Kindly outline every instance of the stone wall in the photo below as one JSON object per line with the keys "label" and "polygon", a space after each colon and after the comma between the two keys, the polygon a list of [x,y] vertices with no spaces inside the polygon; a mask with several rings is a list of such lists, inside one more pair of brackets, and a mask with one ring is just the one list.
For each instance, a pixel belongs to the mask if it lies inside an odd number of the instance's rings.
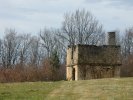
{"label": "stone wall", "polygon": [[108,78],[115,77],[119,77],[120,73],[119,74],[120,70],[120,67],[118,66],[96,66],[84,65],[86,66],[80,65],[79,68],[79,77],[78,75],[79,78],[77,79],[82,80],[94,79],[103,78]]}
{"label": "stone wall", "polygon": [[[66,59],[66,66],[69,66],[69,67],[73,65],[76,65],[78,63],[78,52],[80,52],[78,51],[78,46],[75,46],[73,47],[73,53],[72,53],[72,48],[71,47],[68,47],[68,49],[67,49],[67,59]],[[74,54],[72,55],[72,54]],[[73,57],[72,57],[73,56]],[[72,59],[73,58],[73,59]]]}
{"label": "stone wall", "polygon": [[77,57],[78,55],[78,64],[88,64],[101,65],[99,64],[104,65],[117,65],[121,64],[121,60],[119,54],[120,56],[120,46],[111,46],[107,45],[101,46],[96,46],[90,45],[92,46],[86,45],[78,45],[78,49],[79,51]]}

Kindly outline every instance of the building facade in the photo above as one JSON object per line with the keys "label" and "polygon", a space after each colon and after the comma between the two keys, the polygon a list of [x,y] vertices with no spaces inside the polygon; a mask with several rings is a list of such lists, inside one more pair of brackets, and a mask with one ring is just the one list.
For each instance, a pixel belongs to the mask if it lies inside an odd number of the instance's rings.
{"label": "building facade", "polygon": [[86,80],[91,79],[104,78],[119,77],[120,75],[121,58],[120,55],[120,46],[118,45],[116,45],[115,32],[109,32],[108,45],[97,46],[95,45],[81,45],[79,44],[72,47],[68,47],[67,52],[66,72],[66,79],[69,80]]}

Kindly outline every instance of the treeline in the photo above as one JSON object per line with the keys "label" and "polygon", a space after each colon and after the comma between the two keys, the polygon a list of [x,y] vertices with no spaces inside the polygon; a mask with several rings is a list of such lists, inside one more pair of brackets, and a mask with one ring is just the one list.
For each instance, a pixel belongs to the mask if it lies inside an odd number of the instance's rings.
{"label": "treeline", "polygon": [[121,45],[121,49],[122,53],[121,52],[122,56],[122,62],[123,64],[121,68],[121,77],[133,77],[133,27],[129,27],[131,28],[127,28],[123,34],[124,34],[121,38],[121,42],[120,40]]}
{"label": "treeline", "polygon": [[51,30],[45,29],[43,30],[45,31],[41,31],[38,36],[32,36],[29,34],[20,34],[15,31],[16,30],[10,29],[5,32],[5,36],[4,38],[0,40],[0,81],[3,82],[25,81],[44,81],[65,79],[65,50],[64,46],[60,44],[57,37],[55,36]]}
{"label": "treeline", "polygon": [[[102,26],[98,21],[90,12],[83,10],[76,10],[76,11],[71,13],[71,12],[64,14],[64,20],[63,20],[61,28],[57,29],[51,28],[45,28],[41,30],[37,36],[33,36],[29,34],[22,34],[18,33],[13,29],[9,29],[5,31],[5,35],[0,41],[0,82],[12,82],[21,81],[19,82],[28,81],[52,81],[61,80],[65,79],[66,72],[65,70],[66,54],[66,50],[68,45],[72,46],[73,45],[80,44],[101,45],[106,44],[105,41],[105,31],[104,31]],[[119,43],[121,44],[122,48],[121,52],[122,56],[123,64],[121,71],[121,76],[133,76],[132,71],[133,73],[133,66],[132,68],[133,60],[132,62],[133,54],[133,28],[128,28],[125,32],[123,37],[119,37]]]}

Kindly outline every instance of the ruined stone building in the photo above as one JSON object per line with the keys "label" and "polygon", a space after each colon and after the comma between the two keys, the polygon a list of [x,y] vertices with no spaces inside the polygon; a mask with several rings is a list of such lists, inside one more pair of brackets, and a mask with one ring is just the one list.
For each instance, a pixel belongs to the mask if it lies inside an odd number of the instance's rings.
{"label": "ruined stone building", "polygon": [[116,44],[115,32],[109,32],[108,34],[109,36],[108,41],[108,45],[97,46],[95,45],[83,45],[77,44],[79,45],[75,45],[72,47],[68,47],[67,51],[66,74],[67,72],[66,76],[67,80],[82,80],[93,79],[102,78],[119,77],[120,75],[120,67],[121,63],[120,54],[120,46]]}

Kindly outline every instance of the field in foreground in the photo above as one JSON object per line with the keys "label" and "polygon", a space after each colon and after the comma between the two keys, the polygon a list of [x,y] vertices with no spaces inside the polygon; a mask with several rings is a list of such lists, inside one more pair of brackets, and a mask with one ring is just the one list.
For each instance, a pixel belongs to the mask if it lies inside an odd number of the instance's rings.
{"label": "field in foreground", "polygon": [[78,81],[74,81],[68,82],[70,81],[49,82],[33,82],[15,83],[0,83],[0,100],[133,100],[133,78],[113,78],[109,79],[102,79],[94,80]]}

